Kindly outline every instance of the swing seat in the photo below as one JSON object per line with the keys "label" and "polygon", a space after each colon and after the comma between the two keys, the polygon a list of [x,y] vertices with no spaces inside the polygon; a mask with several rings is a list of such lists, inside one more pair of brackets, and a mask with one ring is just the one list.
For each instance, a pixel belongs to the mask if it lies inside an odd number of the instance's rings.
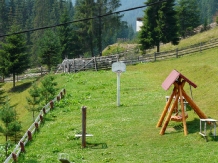
{"label": "swing seat", "polygon": [[[182,122],[182,115],[175,115],[171,116],[171,121],[180,122]],[[188,117],[188,114],[185,114],[185,119],[189,118]]]}

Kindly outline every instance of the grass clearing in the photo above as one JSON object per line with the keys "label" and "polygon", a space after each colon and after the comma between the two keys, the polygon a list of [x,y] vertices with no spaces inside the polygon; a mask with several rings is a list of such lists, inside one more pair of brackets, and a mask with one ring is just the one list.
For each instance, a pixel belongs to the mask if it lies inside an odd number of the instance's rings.
{"label": "grass clearing", "polygon": [[[46,120],[39,132],[33,137],[33,141],[28,144],[26,148],[26,152],[21,158],[24,163],[33,162],[47,163],[54,162],[58,162],[58,153],[66,153],[70,155],[70,161],[79,162],[89,162],[93,163],[102,162],[175,162],[213,162],[218,159],[217,142],[210,137],[207,143],[199,134],[199,118],[192,110],[188,111],[189,117],[187,120],[188,136],[183,136],[183,128],[181,123],[170,122],[167,128],[165,135],[159,136],[160,128],[155,127],[165,105],[165,96],[170,94],[171,90],[165,91],[162,89],[161,84],[172,70],[176,69],[192,81],[198,86],[196,89],[192,88],[193,97],[195,102],[206,115],[215,119],[218,119],[217,109],[218,103],[216,96],[218,85],[218,78],[217,74],[218,70],[217,57],[218,49],[212,49],[206,51],[177,59],[141,64],[134,66],[127,66],[126,72],[121,74],[121,107],[116,107],[116,74],[111,71],[101,71],[95,72],[91,71],[74,74],[60,74],[56,75],[56,80],[59,84],[57,87],[66,89],[67,93],[66,97],[61,101],[57,105],[53,111],[46,115]],[[81,131],[81,108],[83,105],[87,106],[87,132],[95,135],[87,140],[87,148],[81,149],[81,139],[76,139],[74,135]],[[189,87],[186,82],[185,91],[190,95]]]}
{"label": "grass clearing", "polygon": [[[32,163],[48,163],[58,162],[58,153],[67,153],[70,157],[70,161],[95,163],[102,162],[149,162],[153,163],[160,162],[214,162],[218,159],[217,144],[217,137],[214,141],[210,135],[208,143],[199,135],[199,117],[191,110],[188,111],[189,118],[187,120],[188,136],[183,136],[183,130],[182,123],[170,122],[167,128],[165,135],[159,136],[160,128],[156,128],[156,125],[165,105],[165,96],[170,95],[172,88],[167,91],[163,90],[161,86],[162,83],[173,69],[177,70],[196,84],[197,88],[192,88],[193,97],[195,102],[206,115],[218,120],[218,102],[217,98],[218,86],[218,65],[217,60],[218,48],[200,52],[191,55],[173,59],[128,66],[126,72],[121,74],[121,107],[116,106],[116,84],[117,79],[116,74],[111,71],[100,71],[96,72],[90,71],[73,74],[59,74],[55,75],[59,90],[65,88],[67,93],[66,97],[58,103],[53,111],[46,115],[45,122],[40,128],[39,132],[33,136],[33,141],[28,143],[26,147],[26,153],[19,156],[19,162]],[[27,130],[32,123],[32,114],[25,108],[28,92],[34,79],[26,81],[19,81],[15,90],[11,91],[12,83],[7,83],[3,86],[11,100],[12,105],[16,104],[18,115],[23,127],[23,133]],[[81,108],[83,105],[87,106],[87,132],[95,135],[87,140],[87,148],[81,150],[81,139],[76,139],[75,134],[81,132]],[[188,39],[182,40],[178,46],[183,47],[206,41],[212,39],[216,35],[218,28],[201,33]],[[162,51],[178,48],[167,44],[160,47]],[[187,83],[183,89],[190,95],[190,89]],[[5,137],[0,134],[0,143],[4,143]]]}

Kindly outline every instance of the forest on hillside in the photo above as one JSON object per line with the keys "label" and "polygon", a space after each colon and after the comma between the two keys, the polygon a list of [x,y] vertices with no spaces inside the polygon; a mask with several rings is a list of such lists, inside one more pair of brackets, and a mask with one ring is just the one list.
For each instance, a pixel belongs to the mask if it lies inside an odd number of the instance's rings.
{"label": "forest on hillside", "polygon": [[[136,36],[134,26],[137,15],[144,17],[146,8],[128,11],[118,14],[110,14],[116,11],[144,5],[144,0],[133,1],[117,0],[64,0],[0,0],[0,37],[14,32],[25,31],[23,40],[26,45],[26,51],[29,60],[25,62],[30,66],[39,66],[43,64],[49,65],[49,67],[55,66],[57,63],[61,63],[64,58],[74,58],[82,56],[86,57],[102,55],[102,50],[109,45],[116,43],[119,40],[131,40]],[[185,0],[175,0],[175,8],[179,8],[184,1],[186,5],[193,2],[191,10],[192,15],[185,15],[189,18],[189,22],[182,26],[180,34],[184,36],[190,33],[191,30],[201,24],[206,25],[214,21],[217,15],[217,10],[218,2],[215,0],[193,0],[189,1]],[[4,44],[7,41],[5,36],[0,38]],[[188,6],[183,4],[183,8]],[[185,16],[180,13],[180,17]],[[151,2],[156,2],[156,0],[152,0]],[[48,49],[52,47],[53,51]],[[0,48],[4,45],[0,44]],[[0,60],[0,65],[3,64]],[[86,20],[84,21],[77,21],[79,20]]]}
{"label": "forest on hillside", "polygon": [[[0,35],[3,35],[11,33],[11,27],[16,25],[17,31],[24,31],[24,30],[41,28],[49,26],[53,26],[55,28],[30,31],[26,33],[26,38],[29,52],[31,56],[32,64],[40,64],[39,54],[40,52],[38,47],[43,45],[42,38],[47,37],[45,32],[49,30],[59,39],[60,45],[65,50],[61,49],[63,60],[65,57],[72,58],[82,56],[90,56],[101,55],[101,51],[108,45],[115,43],[118,38],[129,39],[133,38],[134,32],[132,28],[128,26],[127,22],[121,20],[122,16],[118,14],[92,19],[85,21],[80,21],[76,23],[69,23],[62,26],[54,26],[58,24],[96,17],[99,15],[109,14],[116,10],[120,5],[120,0],[109,0],[105,1],[99,0],[96,2],[93,1],[88,4],[85,0],[77,0],[74,6],[71,0],[60,1],[58,0],[4,0],[0,2]],[[73,42],[77,44],[72,45]]]}

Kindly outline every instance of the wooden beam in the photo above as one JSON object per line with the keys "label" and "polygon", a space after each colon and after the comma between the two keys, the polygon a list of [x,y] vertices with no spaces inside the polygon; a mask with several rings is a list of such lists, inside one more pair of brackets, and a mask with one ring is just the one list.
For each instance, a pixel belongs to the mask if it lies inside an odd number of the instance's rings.
{"label": "wooden beam", "polygon": [[168,124],[170,120],[174,109],[177,103],[178,103],[179,95],[180,94],[176,93],[176,97],[174,102],[171,108],[169,113],[168,114],[165,122],[160,132],[161,136],[162,135],[164,134]]}
{"label": "wooden beam", "polygon": [[183,91],[182,86],[182,84],[180,84],[179,87],[180,101],[182,114],[182,118],[184,131],[184,135],[187,136],[188,130],[187,132],[187,127],[185,115],[184,105],[183,98],[182,89]]}
{"label": "wooden beam", "polygon": [[200,109],[194,102],[186,93],[183,89],[182,92],[183,96],[189,104],[198,115],[201,119],[207,119],[207,117]]}
{"label": "wooden beam", "polygon": [[158,122],[156,126],[157,127],[161,127],[163,122],[164,118],[165,117],[169,107],[172,101],[172,100],[176,93],[176,89],[177,90],[175,86],[174,88],[171,95],[170,96],[168,102],[166,104],[164,109]]}

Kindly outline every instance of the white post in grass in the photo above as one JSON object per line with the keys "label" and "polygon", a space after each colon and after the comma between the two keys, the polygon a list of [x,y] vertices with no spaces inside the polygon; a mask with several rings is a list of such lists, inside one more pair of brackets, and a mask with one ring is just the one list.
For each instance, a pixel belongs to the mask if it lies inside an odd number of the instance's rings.
{"label": "white post in grass", "polygon": [[112,71],[117,73],[117,106],[120,106],[120,77],[121,73],[126,71],[126,65],[122,62],[116,62],[112,64]]}

